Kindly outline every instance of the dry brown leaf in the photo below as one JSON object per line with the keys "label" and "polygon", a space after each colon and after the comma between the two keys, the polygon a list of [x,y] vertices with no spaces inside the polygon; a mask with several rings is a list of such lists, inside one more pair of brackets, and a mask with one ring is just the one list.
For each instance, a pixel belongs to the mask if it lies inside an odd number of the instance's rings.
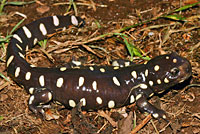
{"label": "dry brown leaf", "polygon": [[37,12],[43,14],[49,11],[50,9],[50,7],[45,5],[43,6],[41,6],[37,8],[36,9]]}
{"label": "dry brown leaf", "polygon": [[118,133],[121,134],[127,134],[131,133],[131,132],[133,125],[133,112],[131,111],[127,117],[118,122]]}

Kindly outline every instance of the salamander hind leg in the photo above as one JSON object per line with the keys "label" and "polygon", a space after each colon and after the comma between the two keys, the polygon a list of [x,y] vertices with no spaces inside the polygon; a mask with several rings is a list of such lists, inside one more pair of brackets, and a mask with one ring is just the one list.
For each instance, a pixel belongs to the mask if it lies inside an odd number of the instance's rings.
{"label": "salamander hind leg", "polygon": [[137,94],[136,97],[136,104],[142,112],[146,112],[152,114],[153,117],[157,119],[160,119],[161,118],[167,121],[166,119],[167,117],[166,118],[166,113],[162,110],[157,108],[147,101],[147,99],[146,95],[141,93],[142,94]]}
{"label": "salamander hind leg", "polygon": [[29,105],[29,109],[35,113],[36,114],[40,113],[40,115],[41,113],[44,117],[45,113],[43,109],[46,108],[50,108],[50,105],[44,105],[46,104],[52,100],[52,93],[46,89],[42,88],[44,89],[41,88],[39,89],[35,89],[32,95],[30,96],[28,104]]}

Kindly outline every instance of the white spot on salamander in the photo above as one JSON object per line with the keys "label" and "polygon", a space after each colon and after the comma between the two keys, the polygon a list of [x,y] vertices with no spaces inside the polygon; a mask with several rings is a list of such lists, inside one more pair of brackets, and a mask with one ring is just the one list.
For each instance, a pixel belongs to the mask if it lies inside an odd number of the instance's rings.
{"label": "white spot on salamander", "polygon": [[132,71],[131,74],[135,80],[136,78],[137,80],[137,75],[136,71]]}
{"label": "white spot on salamander", "polygon": [[158,84],[161,84],[161,80],[159,78],[157,81]]}
{"label": "white spot on salamander", "polygon": [[149,81],[149,85],[152,86],[153,86],[154,82],[153,84],[153,81]]}
{"label": "white spot on salamander", "polygon": [[34,98],[35,98],[33,94],[29,99],[29,105],[33,103]]}
{"label": "white spot on salamander", "polygon": [[71,18],[71,23],[76,26],[78,26],[78,21],[76,17],[72,15]]}
{"label": "white spot on salamander", "polygon": [[154,68],[155,71],[158,71],[160,69],[159,65],[155,65]]}
{"label": "white spot on salamander", "polygon": [[102,104],[102,99],[99,97],[97,97],[96,100],[98,104]]}
{"label": "white spot on salamander", "polygon": [[65,67],[62,67],[61,66],[60,71],[64,71],[68,68]]}
{"label": "white spot on salamander", "polygon": [[44,34],[44,36],[47,35],[47,31],[44,24],[42,23],[40,23],[39,28],[43,36]]}
{"label": "white spot on salamander", "polygon": [[95,81],[93,81],[92,86],[94,90],[97,90],[97,82]]}
{"label": "white spot on salamander", "polygon": [[48,99],[49,101],[52,100],[52,93],[50,92],[48,92]]}
{"label": "white spot on salamander", "polygon": [[30,31],[26,26],[23,26],[22,29],[23,29],[25,34],[27,37],[27,38],[31,38],[32,36],[31,32]]}
{"label": "white spot on salamander", "polygon": [[14,58],[13,54],[12,56],[9,57],[7,61],[7,67],[8,67]]}
{"label": "white spot on salamander", "polygon": [[34,90],[34,88],[32,87],[29,88],[29,93],[32,94],[33,94]]}
{"label": "white spot on salamander", "polygon": [[57,26],[59,25],[59,20],[57,16],[53,16],[53,23],[56,27]]}
{"label": "white spot on salamander", "polygon": [[145,71],[145,75],[147,78],[148,74],[148,69],[146,69]]}
{"label": "white spot on salamander", "polygon": [[114,108],[115,106],[115,102],[112,100],[108,102],[108,108]]}
{"label": "white spot on salamander", "polygon": [[58,88],[62,87],[64,80],[63,78],[58,78],[57,81],[56,85]]}
{"label": "white spot on salamander", "polygon": [[41,75],[39,78],[39,82],[41,86],[44,86],[45,85],[44,76],[45,75]]}
{"label": "white spot on salamander", "polygon": [[158,118],[159,117],[158,113],[154,113],[152,114],[154,118]]}
{"label": "white spot on salamander", "polygon": [[118,79],[116,78],[118,77],[113,77],[113,81],[115,85],[116,84],[118,86],[120,86],[120,83]]}
{"label": "white spot on salamander", "polygon": [[115,70],[119,69],[119,66],[116,66],[112,68]]}
{"label": "white spot on salamander", "polygon": [[145,89],[147,89],[149,87],[145,84],[140,84],[140,88]]}
{"label": "white spot on salamander", "polygon": [[31,76],[31,72],[27,72],[25,76],[26,81],[27,80],[30,80]]}
{"label": "white spot on salamander", "polygon": [[87,99],[83,98],[79,101],[82,102],[83,106],[86,106],[86,100]]}
{"label": "white spot on salamander", "polygon": [[27,44],[25,50],[28,51],[29,47]]}
{"label": "white spot on salamander", "polygon": [[104,73],[105,71],[105,69],[104,68],[100,68],[100,72]]}
{"label": "white spot on salamander", "polygon": [[177,59],[173,59],[173,63],[177,63]]}
{"label": "white spot on salamander", "polygon": [[20,72],[20,67],[17,67],[15,71],[15,77],[18,77]]}
{"label": "white spot on salamander", "polygon": [[22,51],[23,50],[21,46],[17,44],[16,43],[17,48],[18,48]]}
{"label": "white spot on salamander", "polygon": [[18,36],[20,35],[15,34],[14,33],[13,38],[17,39],[21,44],[22,42],[22,41],[20,37]]}
{"label": "white spot on salamander", "polygon": [[134,103],[135,102],[135,98],[134,95],[131,95],[130,98],[130,103]]}
{"label": "white spot on salamander", "polygon": [[36,39],[35,37],[33,42],[34,46],[38,41],[37,37]]}
{"label": "white spot on salamander", "polygon": [[136,97],[136,100],[140,99],[142,96],[142,94],[138,94]]}
{"label": "white spot on salamander", "polygon": [[81,87],[84,83],[84,77],[79,77],[79,87]]}
{"label": "white spot on salamander", "polygon": [[69,106],[74,107],[76,106],[76,104],[74,100],[69,100]]}
{"label": "white spot on salamander", "polygon": [[94,71],[94,67],[90,66],[89,69],[92,71]]}
{"label": "white spot on salamander", "polygon": [[20,52],[18,52],[20,57],[24,59],[25,58],[23,54]]}
{"label": "white spot on salamander", "polygon": [[164,80],[165,83],[169,83],[169,81],[166,77]]}

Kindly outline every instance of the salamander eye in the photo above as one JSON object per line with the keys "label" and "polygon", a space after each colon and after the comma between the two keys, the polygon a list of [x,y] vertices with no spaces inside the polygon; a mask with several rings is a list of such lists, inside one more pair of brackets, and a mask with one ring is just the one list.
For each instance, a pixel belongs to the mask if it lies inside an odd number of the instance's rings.
{"label": "salamander eye", "polygon": [[177,76],[179,73],[180,72],[178,68],[173,68],[172,70],[171,68],[171,72],[170,70],[172,77],[173,77]]}

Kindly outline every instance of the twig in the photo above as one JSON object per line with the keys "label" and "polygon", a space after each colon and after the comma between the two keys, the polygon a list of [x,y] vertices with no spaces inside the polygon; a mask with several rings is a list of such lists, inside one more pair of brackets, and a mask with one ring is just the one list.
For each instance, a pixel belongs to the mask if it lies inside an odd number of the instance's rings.
{"label": "twig", "polygon": [[149,122],[150,119],[151,121],[152,117],[150,113],[142,122],[142,123],[139,124],[136,128],[131,131],[131,134],[136,134],[136,132],[137,132],[145,125]]}

